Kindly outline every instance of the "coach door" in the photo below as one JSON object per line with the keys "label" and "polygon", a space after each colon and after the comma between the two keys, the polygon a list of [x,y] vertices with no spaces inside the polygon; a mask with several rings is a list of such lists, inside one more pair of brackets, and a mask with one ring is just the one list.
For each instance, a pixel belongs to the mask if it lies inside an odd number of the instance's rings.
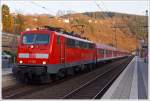
{"label": "coach door", "polygon": [[64,64],[65,62],[65,39],[62,35],[60,38],[60,60],[61,64]]}

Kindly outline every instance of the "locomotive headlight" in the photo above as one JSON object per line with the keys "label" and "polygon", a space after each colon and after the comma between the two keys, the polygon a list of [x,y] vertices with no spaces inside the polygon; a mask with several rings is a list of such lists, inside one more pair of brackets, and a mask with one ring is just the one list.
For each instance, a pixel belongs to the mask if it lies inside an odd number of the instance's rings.
{"label": "locomotive headlight", "polygon": [[21,60],[18,62],[21,64],[24,62]]}
{"label": "locomotive headlight", "polygon": [[35,46],[31,45],[30,48],[33,48]]}
{"label": "locomotive headlight", "polygon": [[46,61],[43,61],[43,64],[46,64]]}

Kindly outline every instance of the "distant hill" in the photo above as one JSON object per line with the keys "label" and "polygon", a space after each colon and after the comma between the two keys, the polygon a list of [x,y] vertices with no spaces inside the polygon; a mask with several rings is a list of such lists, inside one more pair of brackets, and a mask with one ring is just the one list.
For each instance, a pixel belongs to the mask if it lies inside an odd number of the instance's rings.
{"label": "distant hill", "polygon": [[145,30],[147,30],[143,27],[140,26],[146,26],[146,18],[145,16],[141,16],[135,15],[125,14],[110,12],[86,12],[84,13],[79,13],[66,15],[59,17],[51,17],[51,15],[44,14],[40,15],[21,15],[20,19],[22,19],[24,26],[23,25],[24,30],[28,28],[31,29],[41,26],[49,25],[50,26],[62,27],[68,31],[73,31],[77,33],[81,34],[81,36],[84,36],[97,43],[107,44],[112,46],[116,46],[115,43],[115,28],[112,27],[118,26],[123,28],[117,28],[116,31],[117,48],[123,49],[131,51],[135,50],[138,44],[139,44],[139,40],[137,40],[136,37],[138,37],[138,39],[143,39],[143,37],[147,36]]}
{"label": "distant hill", "polygon": [[[129,27],[129,28],[132,33],[132,34],[137,35],[137,37],[141,39],[145,36],[146,36],[144,31],[146,31],[145,25],[146,27],[148,24],[148,17],[147,17],[140,15],[126,14],[122,13],[110,12],[86,12],[82,14],[85,15],[86,15],[92,18],[101,19],[109,19],[107,18],[115,19],[113,18],[123,19],[121,20],[125,22],[119,25],[123,25]],[[118,25],[117,21],[116,24]]]}

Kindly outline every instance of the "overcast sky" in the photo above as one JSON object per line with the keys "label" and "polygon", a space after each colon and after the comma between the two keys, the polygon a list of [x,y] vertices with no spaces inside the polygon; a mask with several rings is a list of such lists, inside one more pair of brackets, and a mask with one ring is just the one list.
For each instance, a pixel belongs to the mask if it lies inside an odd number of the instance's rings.
{"label": "overcast sky", "polygon": [[[33,0],[35,1],[27,0],[14,0],[16,1],[8,0],[2,0],[2,3],[0,4],[5,4],[9,6],[11,12],[17,12],[25,14],[45,14],[43,13],[49,14],[56,15],[59,9],[60,10],[65,11],[70,10],[76,12],[82,12],[99,11],[109,11],[125,13],[131,14],[144,15],[145,15],[145,10],[148,10],[149,8],[149,0],[128,0],[122,1],[124,0],[116,0],[112,1],[114,0],[93,1],[87,1],[83,0],[81,1],[77,0],[65,1],[62,0],[58,1],[59,0],[53,1],[47,1]],[[96,3],[100,5],[100,7],[99,9],[96,5]]]}

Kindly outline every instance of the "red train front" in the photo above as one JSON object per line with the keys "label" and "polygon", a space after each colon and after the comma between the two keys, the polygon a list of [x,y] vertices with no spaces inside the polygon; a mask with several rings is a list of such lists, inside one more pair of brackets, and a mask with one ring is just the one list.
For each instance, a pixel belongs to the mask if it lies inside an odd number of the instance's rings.
{"label": "red train front", "polygon": [[[55,31],[47,30],[33,30],[31,31],[22,32],[21,34],[20,41],[18,45],[17,63],[15,67],[13,68],[13,72],[18,79],[21,80],[30,81],[34,79],[42,81],[46,81],[50,78],[49,77],[56,75],[65,77],[65,73],[70,74],[72,74],[72,71],[74,71],[74,69],[82,69],[84,68],[83,64],[96,64],[96,60],[95,47],[94,43],[91,42],[83,39],[59,33]],[[73,67],[77,66],[76,67],[76,68]]]}

